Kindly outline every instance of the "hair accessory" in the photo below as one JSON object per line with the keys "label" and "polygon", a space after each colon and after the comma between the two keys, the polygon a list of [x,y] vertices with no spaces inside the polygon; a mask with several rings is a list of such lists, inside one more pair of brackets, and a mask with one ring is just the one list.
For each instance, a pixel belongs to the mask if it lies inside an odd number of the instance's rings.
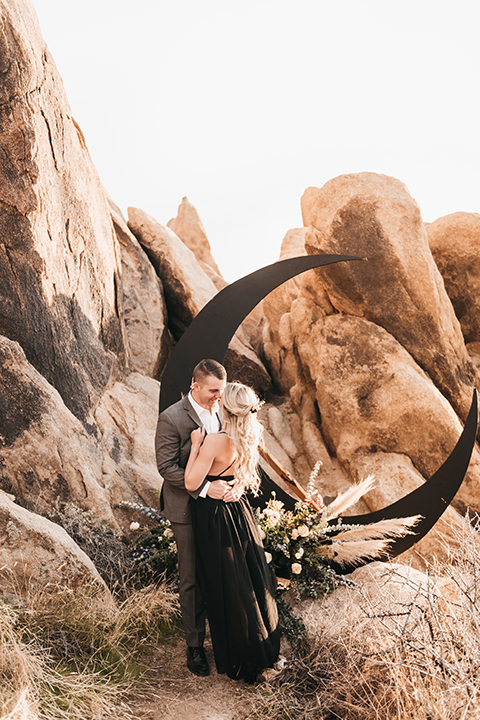
{"label": "hair accessory", "polygon": [[254,406],[250,409],[250,413],[257,413],[261,408],[264,404],[264,400],[260,401]]}

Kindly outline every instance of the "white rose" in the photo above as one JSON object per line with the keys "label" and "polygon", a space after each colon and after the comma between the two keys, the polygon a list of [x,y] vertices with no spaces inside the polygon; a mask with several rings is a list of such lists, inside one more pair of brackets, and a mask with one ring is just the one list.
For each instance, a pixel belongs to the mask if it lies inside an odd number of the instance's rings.
{"label": "white rose", "polygon": [[272,556],[269,552],[265,551],[265,556],[267,564],[271,562],[272,558]]}
{"label": "white rose", "polygon": [[297,530],[299,536],[302,537],[307,537],[309,533],[309,530],[307,526],[305,525],[301,525]]}
{"label": "white rose", "polygon": [[300,548],[295,554],[295,558],[297,559],[301,559],[304,553],[304,549],[302,548]]}
{"label": "white rose", "polygon": [[277,525],[280,519],[280,514],[278,511],[272,510],[269,514],[269,515],[267,523],[268,527],[272,528],[276,525]]}
{"label": "white rose", "polygon": [[134,531],[139,529],[140,528],[140,524],[137,522],[132,522],[130,525],[130,530]]}
{"label": "white rose", "polygon": [[298,537],[298,531],[295,527],[292,531],[291,535],[292,539],[296,540]]}
{"label": "white rose", "polygon": [[295,574],[300,574],[302,571],[302,565],[299,563],[293,563],[291,567],[292,573]]}
{"label": "white rose", "polygon": [[168,538],[173,537],[174,535],[173,531],[169,528],[166,528],[164,531],[163,535]]}

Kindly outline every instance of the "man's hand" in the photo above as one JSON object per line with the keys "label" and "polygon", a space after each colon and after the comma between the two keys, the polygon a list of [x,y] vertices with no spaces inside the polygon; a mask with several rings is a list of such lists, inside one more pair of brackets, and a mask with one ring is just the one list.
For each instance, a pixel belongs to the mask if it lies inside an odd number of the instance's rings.
{"label": "man's hand", "polygon": [[225,494],[230,488],[229,484],[222,480],[215,480],[211,482],[209,487],[207,491],[207,496],[216,499],[223,500]]}
{"label": "man's hand", "polygon": [[243,493],[244,489],[244,484],[238,481],[233,485],[229,485],[229,487],[223,498],[224,502],[237,502],[240,498]]}

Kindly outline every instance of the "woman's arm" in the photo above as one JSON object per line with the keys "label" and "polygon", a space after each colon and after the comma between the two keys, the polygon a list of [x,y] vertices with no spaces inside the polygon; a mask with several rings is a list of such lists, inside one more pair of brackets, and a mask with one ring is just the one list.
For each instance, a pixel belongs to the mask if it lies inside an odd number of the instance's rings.
{"label": "woman's arm", "polygon": [[216,455],[216,435],[211,435],[205,436],[205,428],[195,430],[191,433],[192,445],[188,461],[185,470],[185,488],[189,491],[194,491],[199,487],[210,470],[215,459]]}

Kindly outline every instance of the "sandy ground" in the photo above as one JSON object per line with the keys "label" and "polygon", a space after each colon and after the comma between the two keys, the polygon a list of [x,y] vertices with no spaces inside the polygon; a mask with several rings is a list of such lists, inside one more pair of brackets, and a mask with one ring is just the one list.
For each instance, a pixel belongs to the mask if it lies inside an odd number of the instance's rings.
{"label": "sandy ground", "polygon": [[146,660],[153,673],[154,689],[147,694],[139,696],[130,703],[130,710],[137,720],[215,720],[247,720],[256,690],[242,681],[232,681],[225,675],[218,675],[216,671],[211,644],[207,639],[205,648],[211,671],[209,677],[197,677],[186,668],[186,648],[183,638],[173,637],[170,641],[156,647],[151,655]]}

